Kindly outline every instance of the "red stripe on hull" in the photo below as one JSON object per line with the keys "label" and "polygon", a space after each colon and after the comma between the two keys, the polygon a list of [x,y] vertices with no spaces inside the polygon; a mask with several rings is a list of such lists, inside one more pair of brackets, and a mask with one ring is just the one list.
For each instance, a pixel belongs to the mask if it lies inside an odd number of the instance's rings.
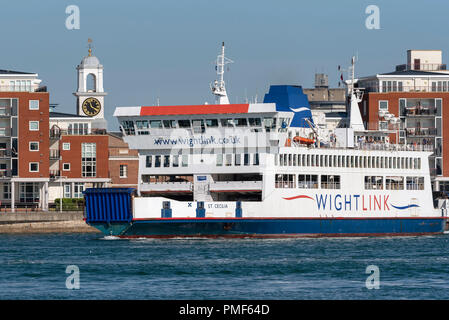
{"label": "red stripe on hull", "polygon": [[285,198],[282,199],[287,200],[291,200],[305,198],[309,199],[314,200],[312,197],[304,195],[299,195],[297,196]]}

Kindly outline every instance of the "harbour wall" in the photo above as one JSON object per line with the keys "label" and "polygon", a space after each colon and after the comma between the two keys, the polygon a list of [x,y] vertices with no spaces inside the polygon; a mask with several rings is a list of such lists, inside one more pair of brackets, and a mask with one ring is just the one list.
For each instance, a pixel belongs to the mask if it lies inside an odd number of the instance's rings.
{"label": "harbour wall", "polygon": [[39,233],[76,233],[99,232],[98,230],[86,224],[83,218],[83,212],[52,212],[37,211],[33,212],[0,212],[0,234]]}

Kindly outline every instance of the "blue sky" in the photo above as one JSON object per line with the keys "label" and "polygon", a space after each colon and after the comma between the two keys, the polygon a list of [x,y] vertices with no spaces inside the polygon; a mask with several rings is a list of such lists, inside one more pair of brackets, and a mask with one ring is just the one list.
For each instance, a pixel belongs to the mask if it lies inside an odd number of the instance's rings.
{"label": "blue sky", "polygon": [[[221,42],[225,40],[227,55],[234,61],[225,77],[231,103],[243,102],[246,96],[250,98],[256,96],[260,102],[271,84],[295,84],[312,88],[315,71],[328,73],[331,86],[337,86],[339,76],[337,65],[347,66],[353,54],[359,54],[355,73],[360,76],[392,71],[396,64],[406,63],[406,49],[442,49],[445,64],[449,48],[447,15],[449,11],[449,3],[445,0],[419,1],[415,0],[375,1],[340,0],[289,1],[187,0],[68,1],[60,0],[34,1],[15,0],[2,3],[0,25],[2,44],[0,52],[0,69],[36,72],[50,91],[51,102],[60,104],[59,111],[75,113],[76,66],[87,53],[87,38],[94,39],[94,53],[104,66],[104,85],[108,95],[105,101],[109,129],[117,129],[117,123],[112,114],[116,106],[154,105],[159,97],[161,105],[201,104],[214,102],[208,84],[216,78],[213,62],[219,51]],[[365,8],[372,4],[380,8],[380,30],[365,29]],[[67,16],[65,10],[68,5],[78,5],[81,21],[79,30],[66,30],[65,23]]]}

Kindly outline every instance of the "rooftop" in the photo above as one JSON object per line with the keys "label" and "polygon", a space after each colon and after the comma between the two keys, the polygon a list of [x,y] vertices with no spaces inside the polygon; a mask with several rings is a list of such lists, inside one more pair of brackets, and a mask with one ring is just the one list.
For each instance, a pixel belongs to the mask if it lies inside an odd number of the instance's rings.
{"label": "rooftop", "polygon": [[62,113],[60,112],[50,112],[49,115],[50,118],[83,118],[87,119],[91,117],[89,117],[75,114]]}
{"label": "rooftop", "polygon": [[0,75],[18,74],[26,75],[27,74],[32,75],[36,73],[23,72],[19,71],[5,70],[1,70],[0,68]]}

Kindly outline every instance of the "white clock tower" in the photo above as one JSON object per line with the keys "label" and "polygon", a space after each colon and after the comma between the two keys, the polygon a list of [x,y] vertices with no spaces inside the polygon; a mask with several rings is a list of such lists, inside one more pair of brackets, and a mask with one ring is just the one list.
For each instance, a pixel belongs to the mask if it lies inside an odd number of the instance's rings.
{"label": "white clock tower", "polygon": [[78,89],[74,94],[77,98],[77,115],[88,116],[95,119],[104,119],[104,97],[108,94],[104,92],[103,83],[103,65],[101,65],[98,58],[92,55],[91,39],[89,39],[89,52],[88,56],[84,57],[81,62],[77,67],[78,75]]}

